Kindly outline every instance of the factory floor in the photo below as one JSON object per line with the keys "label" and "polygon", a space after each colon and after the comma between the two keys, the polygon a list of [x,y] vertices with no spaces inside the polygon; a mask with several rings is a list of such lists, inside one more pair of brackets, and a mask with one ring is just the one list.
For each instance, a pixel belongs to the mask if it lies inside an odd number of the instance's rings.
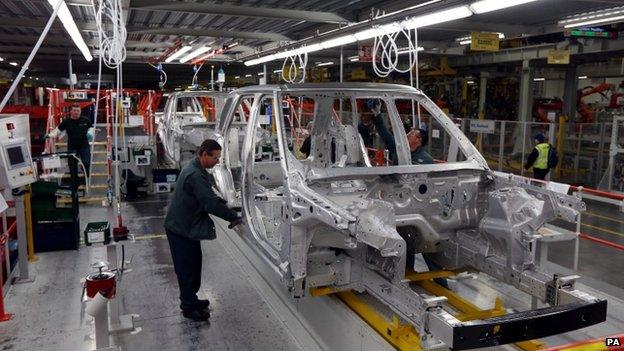
{"label": "factory floor", "polygon": [[[157,194],[143,200],[123,204],[124,223],[136,239],[125,244],[125,254],[130,270],[125,273],[122,281],[123,297],[120,302],[120,312],[138,314],[135,320],[136,332],[121,334],[113,341],[124,350],[294,350],[306,349],[293,335],[285,318],[277,314],[267,299],[266,293],[250,282],[251,274],[220,239],[203,243],[204,257],[203,282],[200,297],[211,299],[211,323],[194,322],[184,319],[179,312],[177,295],[178,291],[167,241],[163,231],[164,212],[169,194]],[[81,279],[91,271],[89,264],[106,255],[103,247],[83,247],[78,251],[38,253],[39,260],[31,265],[36,277],[33,283],[13,285],[6,298],[6,310],[15,315],[11,321],[0,323],[0,350],[94,350],[93,325],[80,300],[82,290]],[[593,288],[586,292],[609,299],[609,318],[607,323],[548,339],[548,346],[618,333],[624,330],[624,279],[620,271],[624,264],[624,253],[612,248],[581,240],[579,270],[584,286]],[[594,203],[589,203],[589,210],[583,217],[585,233],[624,244],[624,214]],[[511,288],[487,279],[460,285],[458,291],[479,305],[490,303],[496,295],[505,297],[505,306],[511,307],[527,305],[526,296],[517,297]],[[570,243],[551,244],[549,260],[560,266],[571,267],[573,247]],[[81,206],[81,228],[89,221],[100,221],[107,218],[113,223],[114,214],[99,206]]]}

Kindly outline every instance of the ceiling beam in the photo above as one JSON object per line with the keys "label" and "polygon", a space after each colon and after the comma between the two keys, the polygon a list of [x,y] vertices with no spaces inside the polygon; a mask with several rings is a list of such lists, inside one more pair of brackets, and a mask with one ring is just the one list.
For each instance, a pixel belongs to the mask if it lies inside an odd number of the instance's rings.
{"label": "ceiling beam", "polygon": [[209,29],[203,28],[199,29],[185,28],[157,28],[135,27],[128,27],[127,29],[128,33],[158,34],[163,35],[180,35],[212,37],[217,38],[222,37],[227,38],[250,39],[256,39],[276,41],[286,41],[291,39],[286,36],[278,33],[249,32]]}
{"label": "ceiling beam", "polygon": [[[36,43],[40,36],[32,35],[18,35],[0,34],[0,43],[10,43],[32,45]],[[174,44],[173,42],[157,42],[131,41],[126,41],[126,48],[149,49],[157,49],[170,46]],[[66,36],[55,36],[49,35],[44,39],[43,45],[54,45],[71,47],[75,46],[73,42],[68,40]],[[94,46],[98,46],[98,39],[93,39],[85,38],[86,45]]]}
{"label": "ceiling beam", "polygon": [[279,8],[248,6],[208,3],[171,1],[153,0],[131,0],[131,9],[142,10],[171,11],[204,14],[233,16],[256,17],[293,20],[296,21],[304,21],[322,23],[347,23],[348,20],[334,13],[329,12],[298,10]]}

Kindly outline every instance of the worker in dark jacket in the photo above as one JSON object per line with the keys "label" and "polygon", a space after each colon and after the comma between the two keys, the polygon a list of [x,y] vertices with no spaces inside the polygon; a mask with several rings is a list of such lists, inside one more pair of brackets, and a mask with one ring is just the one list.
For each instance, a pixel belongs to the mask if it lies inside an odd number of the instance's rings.
{"label": "worker in dark jacket", "polygon": [[216,238],[214,223],[209,215],[213,215],[230,222],[230,229],[241,222],[237,213],[226,206],[226,202],[216,195],[212,188],[215,180],[205,170],[213,167],[220,161],[221,147],[216,141],[209,139],[202,143],[198,151],[198,156],[183,169],[178,178],[170,205],[168,209],[164,224],[172,255],[175,272],[177,276],[180,292],[181,309],[184,317],[199,321],[206,321],[210,316],[208,309],[209,301],[198,299],[197,294],[201,284],[202,262],[202,253],[200,240],[212,240]]}
{"label": "worker in dark jacket", "polygon": [[535,142],[536,144],[532,151],[529,155],[526,163],[524,167],[527,170],[533,166],[533,177],[536,179],[544,180],[546,177],[550,169],[549,166],[549,154],[551,146],[549,143],[545,142],[545,137],[542,133],[535,135]]}

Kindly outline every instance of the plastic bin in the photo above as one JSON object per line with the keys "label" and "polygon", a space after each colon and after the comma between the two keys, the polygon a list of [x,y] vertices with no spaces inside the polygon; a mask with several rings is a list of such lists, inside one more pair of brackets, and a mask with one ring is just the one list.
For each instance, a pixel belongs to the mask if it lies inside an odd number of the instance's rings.
{"label": "plastic bin", "polygon": [[93,244],[108,244],[110,241],[110,226],[108,222],[89,222],[86,227],[84,231],[84,237],[85,245],[89,246]]}

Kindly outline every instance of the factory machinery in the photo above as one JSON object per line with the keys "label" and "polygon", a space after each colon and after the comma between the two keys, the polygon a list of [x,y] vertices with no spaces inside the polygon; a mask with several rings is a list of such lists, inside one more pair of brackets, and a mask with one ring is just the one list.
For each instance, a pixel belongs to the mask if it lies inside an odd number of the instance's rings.
{"label": "factory machinery", "polygon": [[[448,117],[423,92],[407,86],[365,83],[341,84],[269,85],[242,88],[229,94],[219,114],[213,135],[223,145],[222,160],[213,172],[219,190],[230,206],[241,210],[244,224],[237,229],[246,243],[273,271],[294,298],[327,293],[365,292],[388,307],[419,336],[417,343],[423,349],[449,348],[458,350],[514,343],[580,329],[606,320],[607,302],[575,289],[576,276],[561,276],[542,271],[536,260],[537,241],[544,235],[543,225],[556,219],[574,222],[586,207],[578,198],[524,183],[490,170],[484,158]],[[393,137],[396,165],[373,166],[363,141],[356,127],[364,111],[358,110],[370,99],[381,100],[384,123],[393,131],[402,131],[403,127],[396,105],[408,101],[420,106],[420,110],[441,125],[448,145],[446,158],[433,164],[412,165],[406,133],[394,132]],[[486,315],[469,322],[449,309],[450,297],[434,287],[422,292],[411,288],[409,280],[427,280],[464,271],[482,272],[542,301],[547,307],[493,317]],[[294,110],[285,108],[283,102],[293,100],[314,105],[314,113],[309,120],[292,123]],[[432,267],[440,267],[441,273],[432,272],[424,277],[413,272],[415,258],[422,254]],[[309,123],[309,156],[298,154],[300,127]]]}

